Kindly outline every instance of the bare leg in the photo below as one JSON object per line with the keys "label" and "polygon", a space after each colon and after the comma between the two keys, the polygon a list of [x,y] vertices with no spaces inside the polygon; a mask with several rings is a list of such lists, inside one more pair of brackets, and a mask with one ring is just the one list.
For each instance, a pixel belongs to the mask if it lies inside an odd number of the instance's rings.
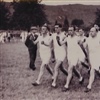
{"label": "bare leg", "polygon": [[68,70],[68,74],[67,81],[64,87],[67,89],[69,88],[69,85],[72,78],[73,66],[69,66]]}
{"label": "bare leg", "polygon": [[54,74],[53,79],[54,77],[52,84],[53,88],[54,87],[56,86],[56,82],[59,71],[59,67],[61,63],[61,61],[57,61],[54,69]]}
{"label": "bare leg", "polygon": [[89,83],[85,91],[83,92],[87,92],[91,91],[92,85],[94,81],[95,75],[95,69],[91,68],[90,73]]}
{"label": "bare leg", "polygon": [[52,68],[48,65],[45,65],[48,72],[53,76],[53,72]]}
{"label": "bare leg", "polygon": [[94,81],[95,75],[95,69],[91,68],[90,73],[89,83],[87,87],[87,88],[91,89],[92,85]]}
{"label": "bare leg", "polygon": [[60,70],[67,76],[68,76],[68,72],[67,71],[63,66],[61,62],[60,66]]}
{"label": "bare leg", "polygon": [[40,84],[40,80],[44,72],[45,63],[44,65],[42,62],[42,66],[41,64],[39,75],[37,80],[36,83]]}
{"label": "bare leg", "polygon": [[78,62],[79,70],[79,76],[80,74],[79,82],[81,85],[84,81],[84,79],[81,74],[82,74],[82,67],[83,67],[81,63],[82,62]]}
{"label": "bare leg", "polygon": [[78,78],[80,78],[80,74],[78,70],[74,67],[73,66],[73,71]]}
{"label": "bare leg", "polygon": [[[73,71],[75,74],[79,79],[79,81],[80,85],[82,81],[83,83],[83,78],[81,74],[81,68],[79,70],[75,67],[77,66],[74,66]],[[78,65],[81,67],[82,65]]]}

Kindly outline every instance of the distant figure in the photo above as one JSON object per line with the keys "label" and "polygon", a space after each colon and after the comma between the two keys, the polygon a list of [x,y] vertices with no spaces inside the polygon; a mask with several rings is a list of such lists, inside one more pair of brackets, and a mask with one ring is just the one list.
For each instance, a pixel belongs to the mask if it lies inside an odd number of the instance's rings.
{"label": "distant figure", "polygon": [[97,34],[100,39],[100,27],[96,24],[95,23],[94,28],[96,28],[96,31],[99,33]]}
{"label": "distant figure", "polygon": [[11,38],[10,30],[9,32],[8,30],[7,37],[8,42],[10,42]]}
{"label": "distant figure", "polygon": [[2,41],[2,31],[0,31],[0,44]]}
{"label": "distant figure", "polygon": [[6,32],[4,31],[3,30],[0,34],[0,41],[1,43],[5,43],[6,41]]}
{"label": "distant figure", "polygon": [[22,31],[21,34],[21,41],[24,42],[25,42],[26,38],[27,38],[28,32],[26,31]]}
{"label": "distant figure", "polygon": [[36,26],[32,26],[30,30],[30,34],[28,35],[26,39],[25,44],[28,48],[30,58],[30,62],[29,67],[34,71],[36,69],[35,64],[36,57],[37,51],[37,44],[35,44],[32,42],[36,40],[38,36],[37,31],[37,27]]}
{"label": "distant figure", "polygon": [[99,31],[100,28],[99,27],[96,23],[94,26],[96,29],[96,31]]}
{"label": "distant figure", "polygon": [[78,37],[80,35],[79,32],[79,27],[75,26],[74,29],[75,27],[74,31],[75,29],[75,33]]}

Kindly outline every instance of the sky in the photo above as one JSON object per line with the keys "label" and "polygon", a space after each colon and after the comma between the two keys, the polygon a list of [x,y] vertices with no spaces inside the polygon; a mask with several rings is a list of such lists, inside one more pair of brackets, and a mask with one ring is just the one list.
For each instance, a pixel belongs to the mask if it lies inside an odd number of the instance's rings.
{"label": "sky", "polygon": [[[74,4],[78,4],[91,5],[100,5],[100,0],[42,0],[42,2],[40,3],[47,5],[63,5]],[[11,2],[13,0],[5,0],[3,1]]]}
{"label": "sky", "polygon": [[100,0],[43,0],[42,3],[48,5],[62,5],[75,4],[79,4],[92,5],[100,5]]}

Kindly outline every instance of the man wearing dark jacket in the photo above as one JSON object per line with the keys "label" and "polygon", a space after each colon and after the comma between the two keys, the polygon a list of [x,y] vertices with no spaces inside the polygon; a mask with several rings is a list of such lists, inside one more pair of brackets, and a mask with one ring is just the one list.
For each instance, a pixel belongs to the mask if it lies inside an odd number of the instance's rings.
{"label": "man wearing dark jacket", "polygon": [[35,63],[37,52],[37,44],[34,44],[33,41],[35,41],[38,37],[37,31],[37,27],[36,26],[32,26],[30,30],[30,34],[28,35],[26,39],[25,44],[27,47],[29,52],[30,62],[29,66],[34,72],[35,68],[36,70]]}

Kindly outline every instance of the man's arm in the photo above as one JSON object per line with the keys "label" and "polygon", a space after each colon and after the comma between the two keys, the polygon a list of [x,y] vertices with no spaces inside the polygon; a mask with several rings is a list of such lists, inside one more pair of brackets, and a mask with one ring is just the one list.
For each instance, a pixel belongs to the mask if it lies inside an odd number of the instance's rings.
{"label": "man's arm", "polygon": [[63,40],[61,42],[59,36],[57,36],[56,39],[59,46],[63,46],[61,45],[66,44],[67,46],[67,42],[66,38]]}
{"label": "man's arm", "polygon": [[43,41],[40,43],[46,46],[50,46],[51,45],[47,44]]}
{"label": "man's arm", "polygon": [[38,39],[32,40],[34,44],[37,44],[39,41],[39,36],[36,38]]}
{"label": "man's arm", "polygon": [[51,59],[53,63],[55,62],[55,58],[54,47],[53,41],[52,39],[51,46],[51,51],[52,59]]}
{"label": "man's arm", "polygon": [[52,36],[49,37],[51,38],[49,38],[47,43],[44,42],[46,41],[43,41],[40,43],[46,46],[50,46],[52,41]]}
{"label": "man's arm", "polygon": [[30,41],[30,35],[28,35],[25,41],[25,45],[28,47],[29,47]]}
{"label": "man's arm", "polygon": [[88,69],[91,69],[91,65],[89,57],[89,50],[88,45],[86,45],[87,57],[89,65],[90,68]]}

